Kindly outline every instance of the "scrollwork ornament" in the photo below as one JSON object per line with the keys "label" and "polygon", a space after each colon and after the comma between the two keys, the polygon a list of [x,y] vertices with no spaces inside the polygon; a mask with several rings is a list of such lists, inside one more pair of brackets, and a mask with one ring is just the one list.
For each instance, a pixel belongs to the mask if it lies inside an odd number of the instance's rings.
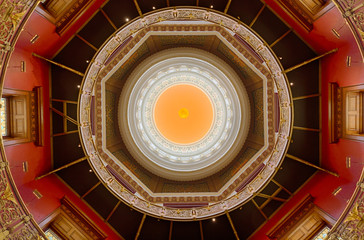
{"label": "scrollwork ornament", "polygon": [[360,13],[356,13],[353,15],[353,19],[359,24],[363,24],[364,22],[364,12],[358,12]]}

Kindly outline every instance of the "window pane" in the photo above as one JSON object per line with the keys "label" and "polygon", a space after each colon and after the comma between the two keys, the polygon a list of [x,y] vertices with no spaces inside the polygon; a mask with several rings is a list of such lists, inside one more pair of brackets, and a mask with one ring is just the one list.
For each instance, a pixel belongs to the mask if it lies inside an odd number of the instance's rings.
{"label": "window pane", "polygon": [[318,232],[320,233],[314,237],[313,240],[324,240],[326,239],[328,234],[330,230],[330,228],[328,228],[327,226],[320,231],[322,232]]}
{"label": "window pane", "polygon": [[0,110],[1,124],[1,132],[2,136],[6,136],[8,135],[7,120],[7,99],[5,98],[1,98],[0,104],[1,106]]}
{"label": "window pane", "polygon": [[59,236],[50,229],[48,229],[45,233],[46,236],[48,240],[62,240]]}

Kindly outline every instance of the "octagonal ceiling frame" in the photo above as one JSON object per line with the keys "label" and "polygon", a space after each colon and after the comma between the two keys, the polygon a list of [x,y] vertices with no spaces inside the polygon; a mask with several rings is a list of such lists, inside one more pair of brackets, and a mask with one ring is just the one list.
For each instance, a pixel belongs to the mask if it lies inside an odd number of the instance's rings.
{"label": "octagonal ceiling frame", "polygon": [[[187,24],[181,25],[164,25],[164,24],[141,30],[129,41],[123,47],[126,49],[121,50],[116,54],[112,53],[112,61],[108,59],[105,68],[101,70],[102,79],[97,80],[93,95],[100,96],[95,98],[96,112],[101,112],[101,114],[97,114],[95,121],[96,127],[95,140],[96,146],[103,146],[99,150],[99,154],[108,165],[108,169],[112,168],[119,174],[121,178],[127,179],[133,189],[139,189],[139,193],[147,200],[153,202],[185,202],[192,197],[194,202],[214,202],[225,199],[233,193],[237,189],[241,190],[241,186],[245,180],[257,172],[256,169],[262,170],[263,163],[273,150],[273,144],[275,136],[273,128],[273,112],[272,112],[274,85],[272,82],[271,76],[263,65],[248,50],[244,50],[239,41],[229,34],[228,31],[216,25],[202,25],[196,24],[191,27]],[[181,195],[176,192],[168,192],[159,193],[151,192],[141,180],[127,167],[116,161],[114,156],[105,148],[104,130],[102,130],[103,117],[99,116],[105,114],[104,108],[106,103],[101,103],[105,101],[105,89],[103,90],[103,86],[110,76],[117,73],[116,67],[120,69],[123,63],[129,56],[133,56],[148,38],[148,36],[156,36],[160,34],[165,35],[164,31],[177,31],[183,36],[189,31],[196,31],[203,35],[209,36],[213,34],[227,47],[232,47],[236,45],[241,47],[238,49],[233,49],[244,64],[249,65],[251,69],[254,68],[254,74],[259,75],[261,79],[267,81],[263,86],[266,92],[271,92],[265,102],[266,113],[264,118],[267,119],[268,127],[265,131],[266,136],[264,140],[265,144],[244,166],[240,166],[229,181],[223,183],[216,194],[201,192],[199,194],[195,193]],[[198,33],[192,32],[196,35]]]}
{"label": "octagonal ceiling frame", "polygon": [[[82,81],[82,89],[79,93],[77,116],[80,123],[79,132],[82,146],[90,164],[97,176],[110,191],[117,197],[134,208],[142,212],[155,217],[182,221],[198,219],[205,219],[214,216],[223,215],[226,211],[230,211],[238,207],[246,202],[253,197],[255,193],[261,190],[270,181],[261,181],[263,178],[263,174],[268,175],[268,180],[272,178],[277,171],[287,151],[292,133],[293,117],[293,108],[292,95],[288,84],[287,77],[278,59],[265,41],[243,23],[231,17],[213,10],[197,7],[180,7],[178,8],[168,8],[155,11],[142,17],[139,17],[121,27],[118,33],[112,35],[103,45],[94,56],[86,71],[85,76]],[[136,194],[131,193],[118,183],[114,179],[106,169],[104,163],[98,156],[93,140],[90,123],[91,122],[90,115],[92,93],[97,74],[101,70],[105,63],[116,48],[123,44],[124,40],[139,30],[149,25],[168,20],[177,20],[178,18],[184,20],[189,18],[203,20],[223,26],[234,32],[244,39],[264,61],[274,80],[277,88],[280,101],[280,118],[279,131],[273,152],[268,159],[278,159],[274,165],[272,162],[267,163],[261,172],[238,193],[222,201],[210,205],[206,207],[193,209],[181,209],[169,208],[153,204],[141,198]],[[120,32],[123,33],[120,38]]]}

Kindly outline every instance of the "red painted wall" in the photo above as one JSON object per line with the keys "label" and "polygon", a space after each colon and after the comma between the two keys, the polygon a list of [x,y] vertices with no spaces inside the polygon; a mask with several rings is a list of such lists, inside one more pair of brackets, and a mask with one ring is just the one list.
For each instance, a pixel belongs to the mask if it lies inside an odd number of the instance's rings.
{"label": "red painted wall", "polygon": [[[328,82],[337,82],[340,87],[360,84],[364,84],[364,65],[360,63],[361,59],[356,43],[350,31],[336,8],[332,9],[314,23],[314,29],[309,33],[304,30],[279,8],[274,1],[268,0],[266,2],[271,6],[273,10],[281,14],[284,20],[288,23],[319,53],[323,53],[334,48],[339,48],[338,52],[322,59],[321,64],[321,74],[322,120],[322,143],[321,147],[322,161],[322,167],[340,174],[339,178],[323,172],[317,172],[315,176],[286,204],[258,231],[250,238],[253,240],[261,240],[268,239],[266,233],[308,194],[310,194],[315,198],[314,203],[323,210],[335,219],[338,219],[345,207],[347,201],[351,196],[362,171],[364,162],[364,142],[342,139],[337,143],[333,144],[329,144],[328,128]],[[339,40],[332,34],[331,29],[334,28],[337,30],[342,26],[339,32],[341,36]],[[346,55],[352,56],[352,67],[346,67]],[[346,169],[346,156],[351,157],[351,169]],[[342,191],[334,197],[332,193],[338,186],[342,187]]]}
{"label": "red painted wall", "polygon": [[[38,181],[33,180],[38,176],[51,170],[50,122],[49,101],[49,64],[44,61],[32,56],[32,51],[46,57],[52,57],[60,47],[64,45],[67,41],[85,22],[104,1],[96,0],[92,7],[86,11],[70,29],[64,35],[60,36],[55,32],[55,26],[36,12],[32,14],[19,38],[9,64],[4,84],[4,88],[11,88],[31,91],[36,86],[43,86],[44,90],[44,123],[45,147],[39,147],[32,143],[19,144],[5,147],[6,156],[9,162],[12,174],[15,182],[24,202],[38,224],[46,218],[60,206],[60,199],[66,196],[82,211],[108,235],[108,239],[120,239],[120,237],[92,210],[73,192],[53,174]],[[22,161],[28,161],[29,171],[25,173],[22,169]],[[26,72],[20,72],[20,61],[26,61]],[[37,199],[33,193],[33,189],[37,189],[43,196],[41,199]],[[38,40],[32,45],[30,40],[35,33],[39,35]]]}

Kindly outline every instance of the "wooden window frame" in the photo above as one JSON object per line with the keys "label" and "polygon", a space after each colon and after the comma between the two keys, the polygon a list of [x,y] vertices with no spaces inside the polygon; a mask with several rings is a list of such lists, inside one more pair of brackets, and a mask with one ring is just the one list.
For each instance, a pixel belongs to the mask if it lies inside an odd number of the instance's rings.
{"label": "wooden window frame", "polygon": [[[23,90],[11,89],[4,88],[2,93],[2,97],[7,99],[7,113],[8,134],[5,136],[3,136],[3,140],[4,146],[6,146],[25,143],[34,141],[37,146],[44,146],[44,132],[43,103],[43,87],[35,87],[33,91],[27,91]],[[20,98],[24,98],[25,110],[24,133],[22,136],[17,136],[13,133],[15,133],[14,113],[14,108],[15,100]]]}
{"label": "wooden window frame", "polygon": [[[364,141],[364,84],[363,84],[358,85],[345,87],[342,87],[342,137],[346,139],[354,140],[359,141]],[[353,93],[355,92],[359,92],[359,134],[352,134],[348,133],[347,126],[347,116],[348,112],[347,105],[347,98],[348,94]]]}
{"label": "wooden window frame", "polygon": [[[3,89],[3,93],[2,97],[7,99],[7,113],[6,111],[8,126],[8,135],[3,137],[3,141],[5,146],[23,143],[30,142],[32,141],[31,120],[31,110],[30,106],[31,100],[31,92],[27,91],[18,90],[12,89]],[[14,112],[14,104],[17,99],[24,99],[25,109],[24,116],[25,114],[24,131],[24,136],[15,136],[14,131],[15,133]]]}
{"label": "wooden window frame", "polygon": [[311,232],[302,240],[306,240],[311,239],[317,235],[325,226],[331,227],[335,224],[335,220],[330,216],[322,210],[316,206],[313,202],[314,198],[308,194],[302,200],[273,227],[267,234],[268,238],[274,240],[285,240],[305,223],[309,218],[313,216],[317,217],[321,219],[321,223],[315,226]]}
{"label": "wooden window frame", "polygon": [[[52,213],[38,225],[45,231],[49,228],[63,239],[74,239],[71,234],[76,233],[79,237],[75,239],[97,240],[106,239],[107,235],[90,219],[76,206],[66,197],[61,198],[61,206]],[[62,223],[68,224],[70,228],[68,232],[62,230]]]}

